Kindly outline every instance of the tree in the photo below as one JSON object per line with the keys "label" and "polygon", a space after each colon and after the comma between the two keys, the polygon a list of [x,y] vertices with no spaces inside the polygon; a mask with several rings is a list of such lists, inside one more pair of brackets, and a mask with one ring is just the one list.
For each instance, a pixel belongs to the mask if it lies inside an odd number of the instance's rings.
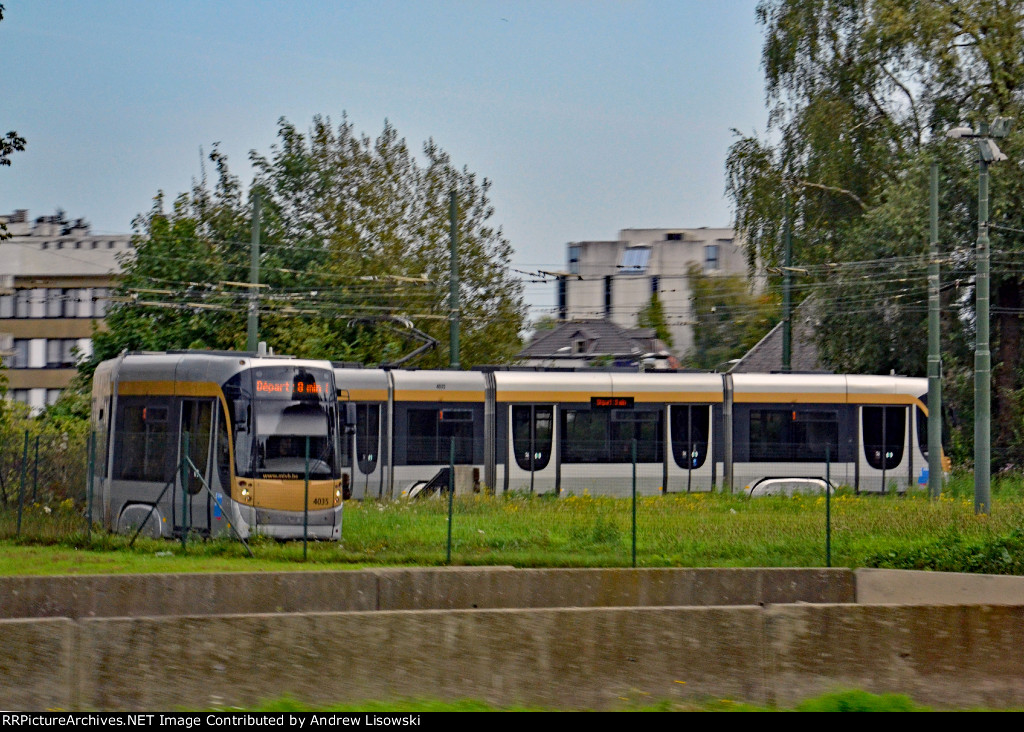
{"label": "tree", "polygon": [[[817,292],[824,320],[817,337],[824,362],[838,371],[924,374],[926,345],[927,171],[932,161],[939,162],[944,261],[944,368],[955,411],[969,415],[968,392],[955,388],[970,365],[969,343],[973,340],[973,278],[977,188],[976,155],[944,138],[944,130],[965,122],[976,126],[1001,114],[1024,122],[1024,2],[975,0],[762,0],[756,11],[766,33],[762,55],[771,125],[766,137],[741,136],[729,151],[727,189],[735,204],[737,228],[746,239],[749,260],[771,270],[781,264],[782,232],[788,221],[793,230],[794,264],[806,271],[799,293]],[[1015,133],[999,144],[1015,163],[992,167],[993,274],[992,293],[996,459],[1005,463],[1024,458],[1020,440],[1022,377],[1021,272],[1012,263],[1024,248],[1024,184],[1016,169],[1021,160],[1021,134]]]}
{"label": "tree", "polygon": [[705,275],[700,265],[694,264],[689,267],[688,276],[692,294],[691,307],[695,321],[693,345],[682,361],[688,368],[713,369],[730,360],[740,357],[752,348],[779,320],[778,300],[770,295],[752,293],[749,284],[743,277],[736,275]]}
{"label": "tree", "polygon": [[[256,173],[248,197],[258,190],[262,202],[260,264],[260,337],[279,353],[370,363],[389,362],[418,347],[422,332],[443,346],[417,359],[416,366],[447,366],[448,325],[450,192],[457,193],[461,323],[460,352],[463,366],[507,360],[518,351],[525,314],[521,285],[510,273],[511,245],[490,222],[494,212],[488,196],[491,182],[453,165],[447,153],[428,140],[421,164],[389,123],[375,140],[357,133],[346,118],[335,128],[327,118],[316,117],[307,135],[282,118],[277,142],[268,154],[250,153]],[[211,187],[204,176],[167,209],[163,194],[158,194],[150,211],[135,221],[134,255],[124,261],[124,277],[107,317],[108,331],[96,333],[94,360],[110,357],[124,349],[186,348],[237,349],[245,348],[252,205],[217,147],[209,154],[217,178]],[[400,323],[413,323],[415,331],[404,328]]]}
{"label": "tree", "polygon": [[[0,136],[0,166],[11,166],[10,156],[14,153],[20,151],[24,151],[26,144],[26,140],[14,131],[8,131],[5,136]],[[0,222],[0,241],[9,238],[9,234],[5,223]],[[5,8],[3,4],[0,4],[0,20],[2,22]]]}
{"label": "tree", "polygon": [[659,297],[654,291],[649,302],[638,314],[638,327],[653,328],[657,337],[670,348],[673,346],[673,339],[665,318],[664,309]]}

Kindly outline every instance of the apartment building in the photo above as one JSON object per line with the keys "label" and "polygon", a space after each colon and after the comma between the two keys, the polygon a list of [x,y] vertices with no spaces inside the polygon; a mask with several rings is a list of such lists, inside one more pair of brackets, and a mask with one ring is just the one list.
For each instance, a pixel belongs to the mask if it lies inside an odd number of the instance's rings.
{"label": "apartment building", "polygon": [[10,238],[0,242],[0,351],[3,355],[9,398],[28,404],[35,412],[54,402],[76,373],[76,359],[91,355],[91,337],[94,325],[103,322],[110,291],[121,268],[119,258],[131,253],[131,235],[94,234],[83,219],[69,221],[62,212],[30,220],[27,210],[18,210],[0,218],[6,225]]}
{"label": "apartment building", "polygon": [[616,241],[582,241],[567,243],[567,267],[558,279],[557,310],[559,319],[568,321],[603,318],[625,328],[636,328],[639,313],[650,303],[652,294],[658,294],[673,341],[672,352],[681,357],[693,345],[691,292],[688,273],[692,264],[708,275],[746,274],[747,268],[744,254],[732,228],[703,228],[623,229]]}

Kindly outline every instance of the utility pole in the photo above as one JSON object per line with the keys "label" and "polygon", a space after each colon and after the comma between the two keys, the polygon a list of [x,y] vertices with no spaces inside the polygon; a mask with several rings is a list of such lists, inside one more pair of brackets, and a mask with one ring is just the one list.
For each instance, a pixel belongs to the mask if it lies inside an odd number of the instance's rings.
{"label": "utility pole", "polygon": [[935,500],[940,496],[942,485],[942,471],[941,448],[942,443],[941,392],[940,299],[940,279],[938,217],[938,163],[932,162],[930,172],[930,237],[928,275],[928,358],[927,364],[928,382],[928,423],[927,441],[929,474],[928,479],[929,496]]}
{"label": "utility pole", "polygon": [[792,228],[789,207],[787,202],[787,208],[784,233],[784,242],[785,246],[783,276],[783,300],[782,359],[781,370],[787,373],[791,371],[792,327],[792,303],[791,299],[792,279]]}
{"label": "utility pole", "polygon": [[253,193],[253,205],[252,234],[250,258],[250,288],[247,325],[247,351],[254,354],[258,348],[258,312],[259,304],[258,299],[260,232],[260,217],[261,203],[259,190],[255,189]]}
{"label": "utility pole", "polygon": [[1010,119],[997,116],[990,130],[989,123],[981,123],[978,134],[969,128],[960,127],[949,130],[947,136],[956,139],[975,139],[979,157],[979,173],[978,236],[976,250],[976,335],[975,358],[975,444],[974,448],[975,502],[975,514],[988,514],[990,510],[991,436],[991,357],[989,337],[990,301],[990,249],[988,231],[988,203],[989,163],[1007,160],[992,138],[1003,138],[1008,133]]}
{"label": "utility pole", "polygon": [[449,305],[450,309],[450,369],[460,369],[459,354],[459,331],[460,325],[459,292],[458,234],[457,229],[458,220],[457,199],[456,191],[451,191],[450,196],[450,204],[449,208],[450,218],[450,297]]}

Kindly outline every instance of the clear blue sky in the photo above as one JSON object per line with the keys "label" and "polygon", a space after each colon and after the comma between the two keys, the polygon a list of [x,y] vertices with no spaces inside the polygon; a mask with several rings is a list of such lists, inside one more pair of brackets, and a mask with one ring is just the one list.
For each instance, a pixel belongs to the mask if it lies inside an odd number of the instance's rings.
{"label": "clear blue sky", "polygon": [[[458,164],[492,180],[496,220],[516,250],[514,266],[527,270],[564,267],[566,241],[614,238],[620,228],[727,226],[733,215],[725,195],[724,159],[735,128],[746,134],[764,131],[767,117],[760,59],[761,33],[754,16],[756,0],[515,1],[511,0],[1,0],[7,9],[0,27],[0,131],[17,130],[29,143],[0,174],[0,213],[27,207],[33,217],[64,209],[70,217],[86,217],[97,232],[128,233],[134,216],[148,209],[158,189],[172,196],[187,189],[200,172],[200,154],[217,141],[244,182],[249,183],[248,151],[268,152],[282,115],[303,130],[317,113],[339,120],[345,111],[358,130],[375,137],[387,118],[415,151],[431,136]],[[527,286],[534,317],[554,304],[554,286]]]}

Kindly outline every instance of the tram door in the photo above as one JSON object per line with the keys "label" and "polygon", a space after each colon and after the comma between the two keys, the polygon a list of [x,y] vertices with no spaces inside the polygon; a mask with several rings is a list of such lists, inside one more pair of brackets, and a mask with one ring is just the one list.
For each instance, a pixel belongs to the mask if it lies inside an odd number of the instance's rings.
{"label": "tram door", "polygon": [[907,487],[907,469],[903,462],[907,438],[907,406],[863,406],[861,410],[861,440],[862,450],[859,474],[859,490],[870,492],[884,492],[894,484],[901,490]]}
{"label": "tram door", "polygon": [[538,493],[549,492],[555,489],[555,466],[552,456],[554,421],[554,405],[511,405],[511,441],[510,452],[513,458],[508,463],[510,489]]}
{"label": "tram door", "polygon": [[174,527],[176,534],[185,528],[205,534],[209,532],[215,517],[219,518],[214,496],[219,486],[213,475],[211,455],[214,447],[214,418],[218,405],[215,399],[183,399],[181,405],[181,424],[177,466],[179,490],[171,510],[174,520]]}

